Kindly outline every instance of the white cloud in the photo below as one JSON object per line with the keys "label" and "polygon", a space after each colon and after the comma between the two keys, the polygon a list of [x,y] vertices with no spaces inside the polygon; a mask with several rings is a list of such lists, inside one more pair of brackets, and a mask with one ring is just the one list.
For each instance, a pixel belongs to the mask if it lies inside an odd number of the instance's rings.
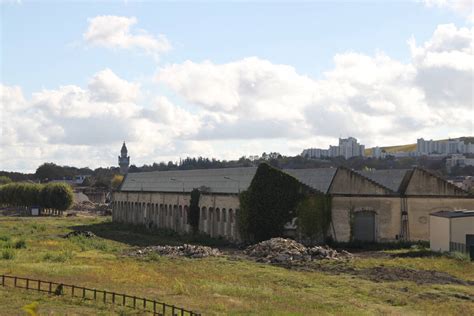
{"label": "white cloud", "polygon": [[[187,155],[198,155],[229,159],[276,150],[285,154],[299,154],[304,147],[325,146],[335,142],[338,136],[355,136],[368,145],[414,142],[417,137],[441,138],[473,134],[473,59],[472,54],[473,42],[472,29],[440,24],[429,40],[417,44],[414,39],[408,41],[412,59],[406,63],[393,59],[380,51],[372,56],[353,52],[338,53],[334,58],[334,67],[323,73],[320,79],[316,80],[298,72],[293,66],[277,64],[255,57],[219,64],[210,61],[198,62],[189,61],[165,66],[158,70],[156,79],[161,91],[165,85],[177,95],[160,96],[141,93],[139,83],[124,80],[108,69],[95,73],[86,87],[66,85],[50,90],[38,91],[25,99],[19,87],[1,86],[2,109],[1,144],[0,153],[3,168],[33,170],[41,163],[46,161],[92,167],[114,165],[122,140],[127,141],[134,164],[142,164],[165,160],[176,160]],[[183,103],[178,106],[176,100]]]}
{"label": "white cloud", "polygon": [[409,40],[413,63],[417,70],[415,81],[423,90],[428,101],[432,106],[439,107],[472,108],[473,102],[474,81],[473,83],[474,59],[473,51],[474,47],[474,28],[458,28],[452,24],[438,26],[431,39],[418,47],[414,39]]}
{"label": "white cloud", "polygon": [[[130,147],[140,153],[145,161],[155,160],[157,150],[178,138],[192,134],[199,125],[199,120],[183,109],[177,107],[168,100],[161,98],[150,108],[155,117],[148,116],[147,108],[134,102],[140,93],[138,85],[120,78],[107,68],[94,75],[85,89],[74,85],[61,86],[53,90],[44,90],[34,93],[29,99],[25,99],[19,87],[1,85],[2,122],[1,126],[0,153],[3,168],[11,170],[21,169],[34,170],[39,164],[48,161],[64,164],[81,166],[88,165],[92,167],[115,164],[115,155],[123,140],[126,140]],[[176,124],[178,120],[183,124]]]}
{"label": "white cloud", "polygon": [[335,68],[326,72],[321,80],[315,80],[298,73],[292,66],[273,64],[269,61],[253,57],[222,64],[215,64],[209,61],[198,63],[190,61],[161,67],[157,75],[157,81],[170,87],[175,93],[208,114],[202,117],[203,125],[196,138],[204,140],[227,139],[287,139],[288,141],[310,139],[315,135],[330,137],[353,135],[370,144],[406,142],[409,137],[413,141],[421,135],[438,135],[437,130],[453,129],[452,122],[447,116],[458,118],[456,128],[460,134],[472,134],[472,125],[462,116],[472,114],[472,93],[473,89],[472,64],[472,30],[465,28],[457,28],[453,25],[441,25],[435,31],[431,39],[417,47],[415,40],[409,41],[413,60],[409,63],[403,63],[393,59],[381,52],[371,56],[350,52],[339,54],[334,57]]}
{"label": "white cloud", "polygon": [[450,10],[472,22],[474,22],[474,2],[471,0],[423,0],[423,3],[428,7],[436,7]]}
{"label": "white cloud", "polygon": [[161,54],[170,50],[171,45],[165,35],[154,36],[143,30],[138,30],[132,33],[131,29],[137,22],[136,17],[125,17],[106,15],[89,18],[89,25],[87,30],[83,35],[84,40],[90,44],[113,49],[137,49],[142,50],[147,54],[154,56],[156,59]]}
{"label": "white cloud", "polygon": [[135,101],[139,95],[140,85],[136,83],[130,83],[120,78],[108,68],[97,73],[89,82],[88,87],[91,92],[93,100],[101,102],[131,102]]}

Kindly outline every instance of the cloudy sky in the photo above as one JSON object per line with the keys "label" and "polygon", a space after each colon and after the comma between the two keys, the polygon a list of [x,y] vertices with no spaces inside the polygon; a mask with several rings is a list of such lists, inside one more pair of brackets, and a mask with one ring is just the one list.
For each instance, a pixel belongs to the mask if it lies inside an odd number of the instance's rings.
{"label": "cloudy sky", "polygon": [[338,137],[355,136],[366,146],[412,143],[419,137],[434,139],[473,135],[473,119],[474,15],[471,0],[339,1],[272,2],[268,1],[158,2],[136,3],[132,1],[74,2],[11,1],[3,0],[1,4],[0,107],[0,170],[33,171],[43,162],[92,167],[116,165],[122,141],[126,141],[134,164],[141,165],[199,155],[227,159],[273,151],[288,155],[298,155],[305,147],[324,147],[336,143]]}

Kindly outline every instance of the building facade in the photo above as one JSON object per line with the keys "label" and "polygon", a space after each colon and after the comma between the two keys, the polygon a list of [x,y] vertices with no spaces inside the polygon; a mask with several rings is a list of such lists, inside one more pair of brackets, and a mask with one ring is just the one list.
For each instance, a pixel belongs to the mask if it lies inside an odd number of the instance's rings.
{"label": "building facade", "polygon": [[[441,210],[474,209],[474,198],[463,190],[421,168],[397,170],[357,171],[341,168],[293,169],[285,169],[280,171],[294,177],[304,185],[319,193],[330,195],[332,199],[332,221],[329,233],[336,241],[363,240],[361,241],[429,240],[429,214]],[[239,193],[248,188],[256,172],[256,168],[230,168],[224,169],[130,173],[125,178],[120,190],[113,193],[113,221],[143,225],[149,228],[166,228],[181,232],[187,232],[191,229],[187,221],[191,190],[196,187],[201,190],[199,231],[214,237],[222,237],[232,241],[239,241],[238,224],[236,218],[239,211]]]}
{"label": "building facade", "polygon": [[416,152],[421,155],[440,154],[445,156],[455,154],[474,154],[474,144],[464,142],[458,139],[440,140],[436,141],[432,140],[425,140],[421,138],[417,139]]}

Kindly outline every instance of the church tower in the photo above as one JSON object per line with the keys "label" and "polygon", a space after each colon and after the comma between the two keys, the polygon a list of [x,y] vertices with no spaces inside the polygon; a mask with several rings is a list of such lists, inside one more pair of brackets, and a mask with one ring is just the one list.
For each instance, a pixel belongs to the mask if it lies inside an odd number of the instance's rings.
{"label": "church tower", "polygon": [[125,143],[124,141],[121,150],[121,154],[118,158],[118,162],[120,167],[120,173],[123,174],[127,174],[128,172],[130,162],[130,158],[128,155],[128,151]]}

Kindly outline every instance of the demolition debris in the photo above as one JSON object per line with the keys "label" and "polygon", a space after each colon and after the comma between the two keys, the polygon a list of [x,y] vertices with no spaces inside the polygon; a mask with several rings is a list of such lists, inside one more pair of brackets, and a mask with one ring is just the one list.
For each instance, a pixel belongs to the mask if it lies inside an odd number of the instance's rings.
{"label": "demolition debris", "polygon": [[144,256],[149,254],[156,253],[163,256],[178,257],[198,258],[202,258],[212,256],[220,256],[221,254],[218,249],[205,246],[193,245],[188,244],[184,244],[181,246],[151,246],[137,250],[131,255],[140,256]]}
{"label": "demolition debris", "polygon": [[274,238],[258,243],[247,248],[244,253],[250,257],[255,258],[259,262],[279,264],[287,264],[313,261],[326,259],[337,260],[345,260],[350,259],[354,256],[345,250],[339,252],[327,246],[321,246],[307,247],[291,239],[277,238]]}

